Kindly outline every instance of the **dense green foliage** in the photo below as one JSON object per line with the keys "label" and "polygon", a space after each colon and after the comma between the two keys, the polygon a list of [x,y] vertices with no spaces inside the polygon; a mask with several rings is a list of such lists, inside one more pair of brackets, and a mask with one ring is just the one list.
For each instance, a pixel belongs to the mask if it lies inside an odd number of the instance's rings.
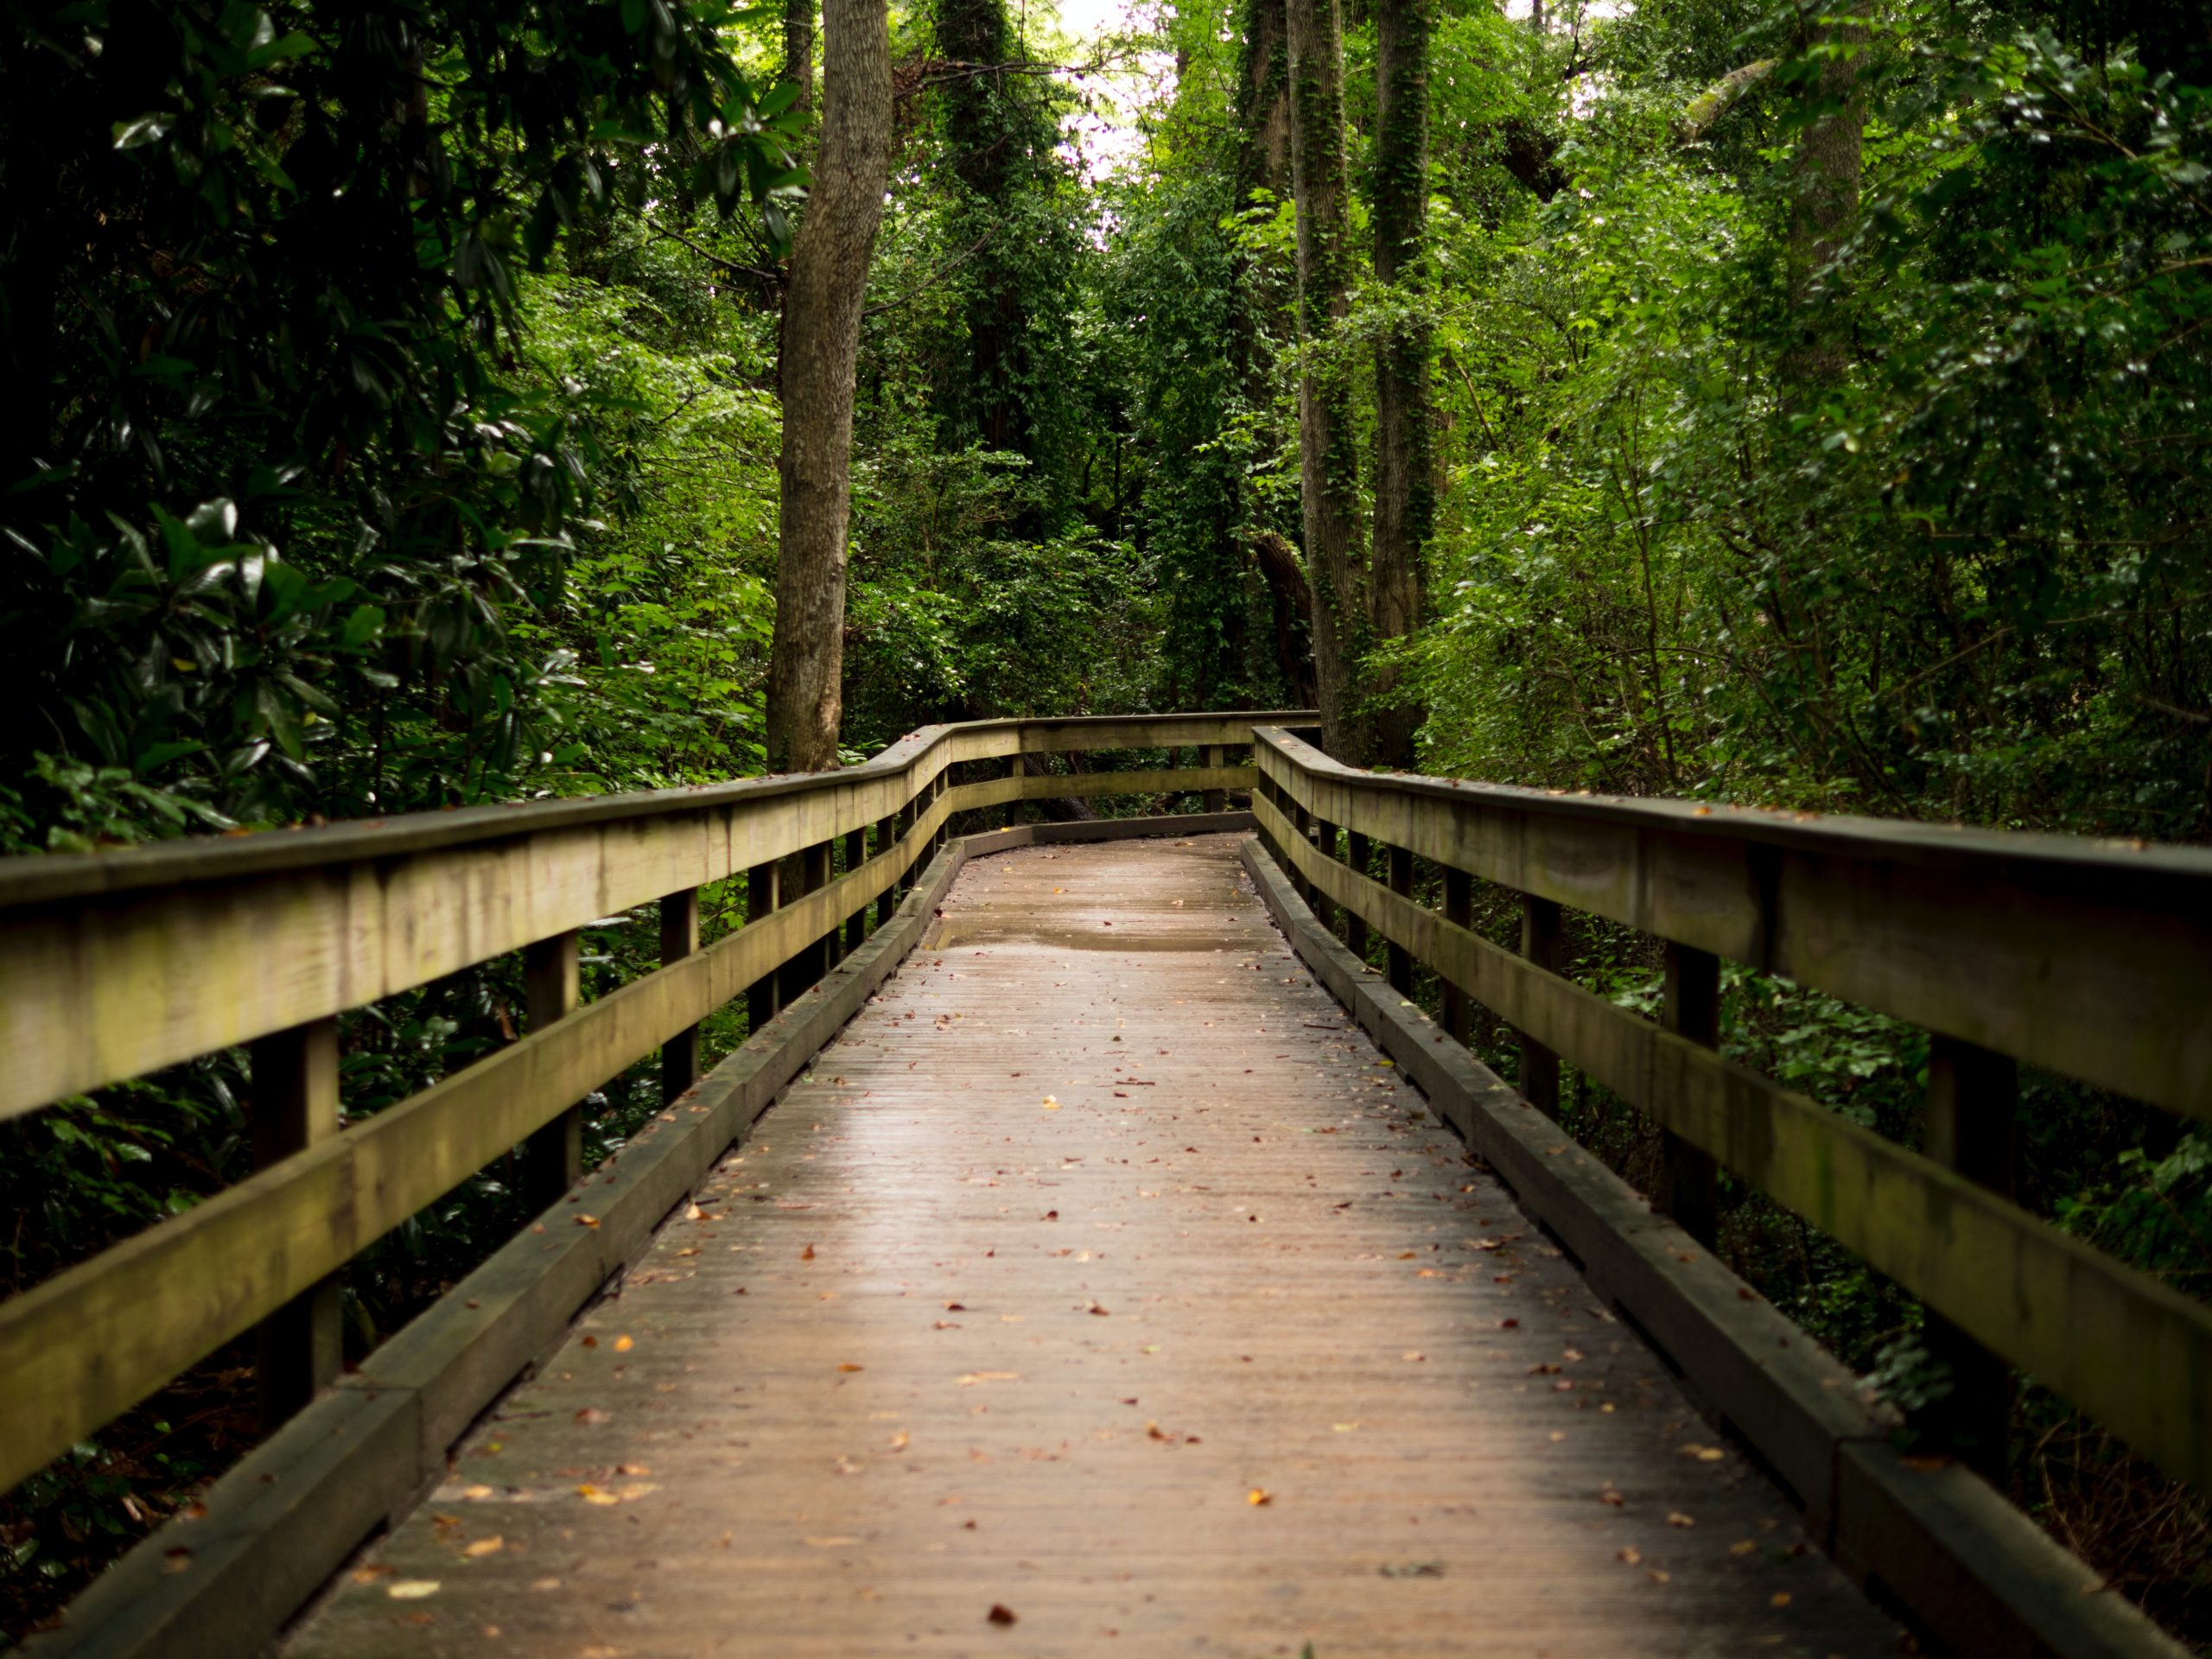
{"label": "dense green foliage", "polygon": [[[2212,349],[2212,36],[2187,6],[1923,3],[1845,14],[1774,0],[1670,0],[1511,18],[1488,0],[1443,0],[1429,53],[1430,203],[1419,285],[1357,281],[1342,327],[1296,346],[1294,204],[1255,137],[1251,33],[1265,0],[1170,0],[1098,46],[1001,0],[936,0],[892,14],[898,145],[860,346],[843,743],[857,754],[932,719],[1310,702],[1295,386],[1314,353],[1347,391],[1363,488],[1373,487],[1376,342],[1427,339],[1436,404],[1422,627],[1384,649],[1419,705],[1426,769],[1517,783],[2198,842],[2212,833],[2212,461],[2199,433]],[[0,851],[76,850],[179,833],[714,779],[759,769],[777,545],[779,308],[809,127],[772,82],[781,21],[702,0],[382,0],[355,5],[6,0],[0,69],[0,640],[18,709],[0,736]],[[0,1260],[18,1287],[218,1190],[245,1172],[252,1080],[233,1053],[0,1127]],[[231,1352],[0,1506],[1,1623],[48,1605],[245,1443]],[[2058,1080],[2026,1080],[2024,1201],[2197,1295],[2212,1294],[2212,1137]],[[2017,1424],[2016,1491],[2063,1536],[2190,1634],[2212,1631],[2205,1511],[2031,1390]],[[1927,1045],[1912,1029],[1747,973],[1726,987],[1731,1051],[1885,1134],[1916,1139]],[[1731,1188],[1724,1242],[1748,1277],[1901,1401],[1930,1391],[1916,1306],[1793,1219]],[[517,1034],[518,969],[496,963],[353,1016],[344,1038],[347,1112],[367,1114]],[[520,1214],[497,1166],[377,1248],[349,1275],[350,1342],[359,1352],[477,1261]],[[1852,233],[1804,268],[1805,137],[1856,111],[1864,141]],[[1373,26],[1345,9],[1353,268],[1365,270],[1374,185],[1396,159],[1376,129]],[[1656,995],[1650,943],[1578,922],[1572,971],[1632,1007]],[[1569,1122],[1634,1179],[1653,1170],[1649,1126],[1571,1079]],[[1047,66],[1109,55],[1135,124],[1126,151],[1074,142],[1101,84]],[[595,930],[587,972],[603,990],[653,962],[651,912]],[[646,1067],[592,1103],[594,1147],[614,1146],[659,1103]],[[1510,1033],[1490,1028],[1484,1050],[1510,1077]]]}

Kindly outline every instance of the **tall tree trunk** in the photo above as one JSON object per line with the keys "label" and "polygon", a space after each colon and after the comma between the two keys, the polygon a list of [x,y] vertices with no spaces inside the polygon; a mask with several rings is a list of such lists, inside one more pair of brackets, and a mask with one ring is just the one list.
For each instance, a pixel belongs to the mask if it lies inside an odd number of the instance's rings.
{"label": "tall tree trunk", "polygon": [[1301,375],[1299,403],[1305,556],[1312,594],[1315,671],[1325,746],[1347,764],[1365,766],[1373,753],[1369,723],[1360,713],[1357,673],[1370,637],[1365,561],[1360,534],[1356,444],[1346,367],[1329,348],[1347,312],[1350,280],[1349,191],[1344,142],[1341,30],[1337,0],[1287,0],[1285,7],[1291,85],[1293,175],[1297,204],[1298,315],[1301,340],[1310,350]]}
{"label": "tall tree trunk", "polygon": [[[1216,534],[1215,554],[1224,569],[1238,570],[1243,603],[1225,612],[1223,647],[1229,674],[1249,684],[1258,674],[1250,657],[1250,618],[1263,592],[1272,613],[1274,665],[1282,683],[1276,691],[1253,693],[1255,701],[1300,707],[1311,702],[1310,601],[1304,570],[1289,543],[1261,522],[1266,516],[1241,467],[1230,479]],[[1291,123],[1285,0],[1243,0],[1240,56],[1233,99],[1237,139],[1230,210],[1238,216],[1253,210],[1262,192],[1272,205],[1291,196]],[[1233,391],[1249,409],[1266,409],[1272,401],[1276,350],[1268,325],[1282,314],[1287,296],[1271,262],[1239,250],[1230,254],[1232,281],[1225,349]]]}
{"label": "tall tree trunk", "polygon": [[1289,99],[1289,70],[1285,0],[1246,0],[1236,96],[1239,147],[1236,208],[1240,212],[1249,206],[1254,191],[1263,188],[1279,199],[1290,188],[1292,122]]}
{"label": "tall tree trunk", "polygon": [[785,0],[784,15],[785,79],[796,84],[799,92],[793,107],[800,111],[810,111],[814,102],[814,54],[816,27],[816,0]]}
{"label": "tall tree trunk", "polygon": [[771,770],[813,771],[836,766],[842,715],[842,675],[855,378],[864,290],[888,178],[892,105],[886,0],[828,0],[823,10],[823,120],[809,202],[797,237],[784,313],[780,370],[783,410],[780,475],[781,513],[776,613],[768,683],[767,747]]}
{"label": "tall tree trunk", "polygon": [[[1376,462],[1370,573],[1370,607],[1375,639],[1383,642],[1409,636],[1419,621],[1423,551],[1433,531],[1434,507],[1427,325],[1408,315],[1378,340],[1376,350]],[[1411,308],[1426,297],[1422,259],[1426,228],[1429,41],[1433,25],[1433,0],[1376,0],[1376,139],[1373,188],[1376,277]],[[1402,676],[1393,669],[1376,678],[1376,758],[1392,766],[1410,766],[1423,710],[1399,695]]]}
{"label": "tall tree trunk", "polygon": [[1814,391],[1840,380],[1847,364],[1849,323],[1845,299],[1834,279],[1821,276],[1855,228],[1859,215],[1865,108],[1857,60],[1867,40],[1863,0],[1840,9],[1844,16],[1834,23],[1822,23],[1826,0],[1802,0],[1796,44],[1800,54],[1825,49],[1804,85],[1807,121],[1792,160],[1788,271],[1795,332],[1783,364],[1784,385],[1794,391]]}
{"label": "tall tree trunk", "polygon": [[[1058,187],[1051,157],[1058,130],[1025,76],[1007,71],[1022,54],[1006,0],[929,0],[937,56],[963,69],[936,92],[944,157],[961,188],[946,192],[948,234],[975,249],[962,279],[966,373],[941,389],[949,437],[954,447],[980,441],[988,449],[1020,454],[1046,473],[1064,457],[1054,450],[1050,370],[1039,362],[1039,339],[1050,337],[1051,297],[1039,281],[1027,213],[1047,204]],[[1016,519],[1025,535],[1044,534],[1051,516],[1032,508]]]}

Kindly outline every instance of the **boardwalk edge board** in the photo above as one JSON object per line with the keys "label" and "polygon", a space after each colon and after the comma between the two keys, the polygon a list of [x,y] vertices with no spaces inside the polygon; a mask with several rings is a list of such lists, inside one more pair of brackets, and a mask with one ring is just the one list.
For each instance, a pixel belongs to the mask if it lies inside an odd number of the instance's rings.
{"label": "boardwalk edge board", "polygon": [[1948,1649],[1992,1659],[2184,1659],[2185,1650],[1979,1477],[1956,1463],[1917,1469],[1889,1444],[1890,1421],[1860,1400],[1858,1380],[1734,1274],[1526,1102],[1322,925],[1258,841],[1243,846],[1243,865],[1299,957],[1512,1190],[1522,1206],[1578,1257],[1588,1282],[1654,1344],[1723,1428],[1741,1440],[1803,1513],[1808,1529],[1849,1575]]}
{"label": "boardwalk edge board", "polygon": [[195,1659],[260,1652],[372,1539],[421,1503],[446,1475],[448,1452],[471,1427],[562,1341],[572,1320],[642,1254],[662,1224],[919,944],[942,899],[968,858],[1031,844],[1241,831],[1253,827],[1249,813],[1227,812],[1026,825],[952,839],[931,859],[890,921],[659,1116],[658,1120],[386,1344],[217,1481],[192,1515],[173,1519],[142,1541],[73,1601],[59,1625],[29,1637],[22,1649],[35,1659]]}

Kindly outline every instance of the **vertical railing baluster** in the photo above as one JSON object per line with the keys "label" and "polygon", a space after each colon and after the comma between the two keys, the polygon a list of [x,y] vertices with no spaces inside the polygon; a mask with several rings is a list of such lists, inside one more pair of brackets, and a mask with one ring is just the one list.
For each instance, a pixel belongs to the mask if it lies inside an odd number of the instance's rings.
{"label": "vertical railing baluster", "polygon": [[[747,926],[756,925],[766,920],[782,905],[780,865],[774,860],[750,866],[747,872]],[[771,966],[747,991],[749,1031],[758,1033],[771,1022],[781,1005],[779,997],[779,982],[778,970]]]}
{"label": "vertical railing baluster", "polygon": [[[787,1007],[821,978],[827,969],[827,951],[830,935],[824,934],[804,943],[784,965],[781,973],[781,1001]],[[828,883],[832,844],[826,841],[809,845],[793,856],[792,889],[785,895],[785,905],[792,904],[820,889]]]}
{"label": "vertical railing baluster", "polygon": [[[1314,820],[1304,805],[1294,798],[1287,803],[1295,835],[1306,845],[1312,845],[1314,838]],[[1319,889],[1298,868],[1289,871],[1294,888],[1311,909],[1318,913],[1320,903]]]}
{"label": "vertical railing baluster", "polygon": [[[860,948],[867,938],[868,925],[867,906],[857,906],[844,925],[843,954],[849,956]],[[848,875],[859,870],[867,861],[867,830],[863,827],[849,831],[845,838],[845,863]]]}
{"label": "vertical railing baluster", "polygon": [[[1923,1126],[1923,1150],[1929,1158],[2008,1199],[2015,1194],[2018,1067],[2012,1058],[1938,1034],[1932,1039]],[[1930,1357],[1948,1367],[1953,1380],[1950,1393],[1915,1414],[1914,1426],[1925,1430],[1938,1449],[1952,1452],[1993,1481],[2001,1478],[2009,1460],[2010,1427],[2015,1390],[2012,1368],[1944,1317],[1929,1309],[1925,1314],[1924,1338]]]}
{"label": "vertical railing baluster", "polygon": [[[833,918],[830,926],[818,944],[820,964],[817,978],[842,960],[844,949],[843,918]],[[821,844],[823,864],[823,886],[830,885],[837,877],[836,861],[839,849],[838,838],[833,837]]]}
{"label": "vertical railing baluster", "polygon": [[[697,951],[700,942],[700,907],[698,889],[692,887],[664,896],[659,906],[660,963],[665,967]],[[663,1101],[672,1100],[696,1083],[700,1068],[700,1030],[696,1024],[674,1035],[664,1044],[661,1055],[661,1083]]]}
{"label": "vertical railing baluster", "polygon": [[[1351,906],[1346,906],[1344,913],[1345,943],[1351,954],[1364,963],[1369,945],[1369,924],[1365,917]],[[1349,831],[1347,836],[1349,867],[1359,876],[1371,875],[1372,849],[1369,836],[1357,831]]]}
{"label": "vertical railing baluster", "polygon": [[[1522,895],[1522,955],[1534,965],[1551,973],[1558,973],[1561,955],[1561,910],[1558,903],[1531,894]],[[1560,1109],[1560,1058],[1555,1052],[1523,1033],[1519,1035],[1520,1095],[1548,1117],[1557,1119]]]}
{"label": "vertical railing baluster", "polygon": [[[524,956],[527,1027],[533,1035],[575,1010],[580,1000],[579,933],[574,929],[525,946]],[[522,1179],[524,1194],[533,1207],[543,1207],[559,1200],[582,1177],[582,1106],[573,1103],[530,1136],[524,1147]]]}
{"label": "vertical railing baluster", "polygon": [[[1387,946],[1387,977],[1389,984],[1403,997],[1410,998],[1413,993],[1413,959],[1408,948],[1393,939]],[[1393,893],[1410,899],[1413,893],[1414,855],[1409,849],[1394,844],[1387,848],[1389,885]]]}
{"label": "vertical railing baluster", "polygon": [[[1211,745],[1203,748],[1203,766],[1206,770],[1219,771],[1226,766],[1224,745]],[[1227,810],[1227,791],[1224,789],[1209,789],[1203,793],[1203,810],[1210,813],[1217,813]]]}
{"label": "vertical railing baluster", "polygon": [[[1443,868],[1443,917],[1446,922],[1463,928],[1471,928],[1471,877],[1467,872],[1446,864]],[[1452,1039],[1465,1046],[1470,1039],[1469,1001],[1464,991],[1447,977],[1440,975],[1445,1027]]]}
{"label": "vertical railing baluster", "polygon": [[[340,1132],[338,1021],[327,1017],[271,1034],[250,1044],[253,1154],[256,1169],[265,1169]],[[311,1287],[263,1320],[257,1330],[257,1374],[260,1422],[264,1432],[283,1424],[338,1376],[342,1357],[341,1281],[335,1274]]]}
{"label": "vertical railing baluster", "polygon": [[[1317,817],[1314,821],[1314,840],[1316,847],[1325,859],[1335,863],[1341,858],[1339,827],[1333,823]],[[1318,883],[1313,909],[1324,929],[1335,930],[1338,906]]]}
{"label": "vertical railing baluster", "polygon": [[[1711,953],[1669,941],[1665,944],[1664,991],[1662,1023],[1667,1030],[1707,1048],[1719,1047],[1719,958]],[[1717,1168],[1711,1155],[1671,1131],[1662,1131],[1663,1150],[1658,1206],[1693,1237],[1710,1249],[1716,1241],[1718,1219]]]}
{"label": "vertical railing baluster", "polygon": [[[874,829],[874,854],[880,857],[891,849],[896,841],[898,814],[894,812],[877,821]],[[896,907],[899,884],[894,881],[885,887],[875,900],[875,925],[879,929],[889,924]]]}

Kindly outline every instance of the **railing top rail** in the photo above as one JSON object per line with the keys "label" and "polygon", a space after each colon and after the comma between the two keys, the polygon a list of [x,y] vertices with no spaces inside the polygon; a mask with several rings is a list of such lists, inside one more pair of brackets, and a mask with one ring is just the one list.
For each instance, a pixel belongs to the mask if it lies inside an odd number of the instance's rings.
{"label": "railing top rail", "polygon": [[1772,973],[1897,1019],[2183,1114],[2212,1119],[2212,852],[2068,837],[1582,796],[1350,769],[1282,729],[1262,728],[1254,737],[1258,773],[1319,817],[1510,887]]}
{"label": "railing top rail", "polygon": [[[1241,726],[1290,724],[1314,718],[1308,710],[1264,710],[993,720],[925,726],[856,766],[824,772],[774,774],[695,786],[412,813],[289,830],[179,840],[81,855],[28,855],[0,859],[0,911],[133,892],[411,855],[554,830],[608,825],[673,814],[748,805],[796,794],[852,788],[897,776],[952,739],[1019,738],[1017,748],[1115,747],[1114,737],[1180,725],[1199,729],[1229,720]],[[1001,744],[988,753],[1015,753]]]}
{"label": "railing top rail", "polygon": [[1370,772],[1345,766],[1280,725],[1255,728],[1255,743],[1280,752],[1304,772],[1330,778],[1357,789],[1561,820],[1586,820],[1738,842],[1756,842],[1811,853],[1922,866],[2045,866],[2055,874],[2133,881],[2152,876],[2171,894],[2173,880],[2207,884],[2203,895],[2212,900],[2212,849],[2031,831],[1993,830],[1789,809],[1546,790],[1407,772]]}

